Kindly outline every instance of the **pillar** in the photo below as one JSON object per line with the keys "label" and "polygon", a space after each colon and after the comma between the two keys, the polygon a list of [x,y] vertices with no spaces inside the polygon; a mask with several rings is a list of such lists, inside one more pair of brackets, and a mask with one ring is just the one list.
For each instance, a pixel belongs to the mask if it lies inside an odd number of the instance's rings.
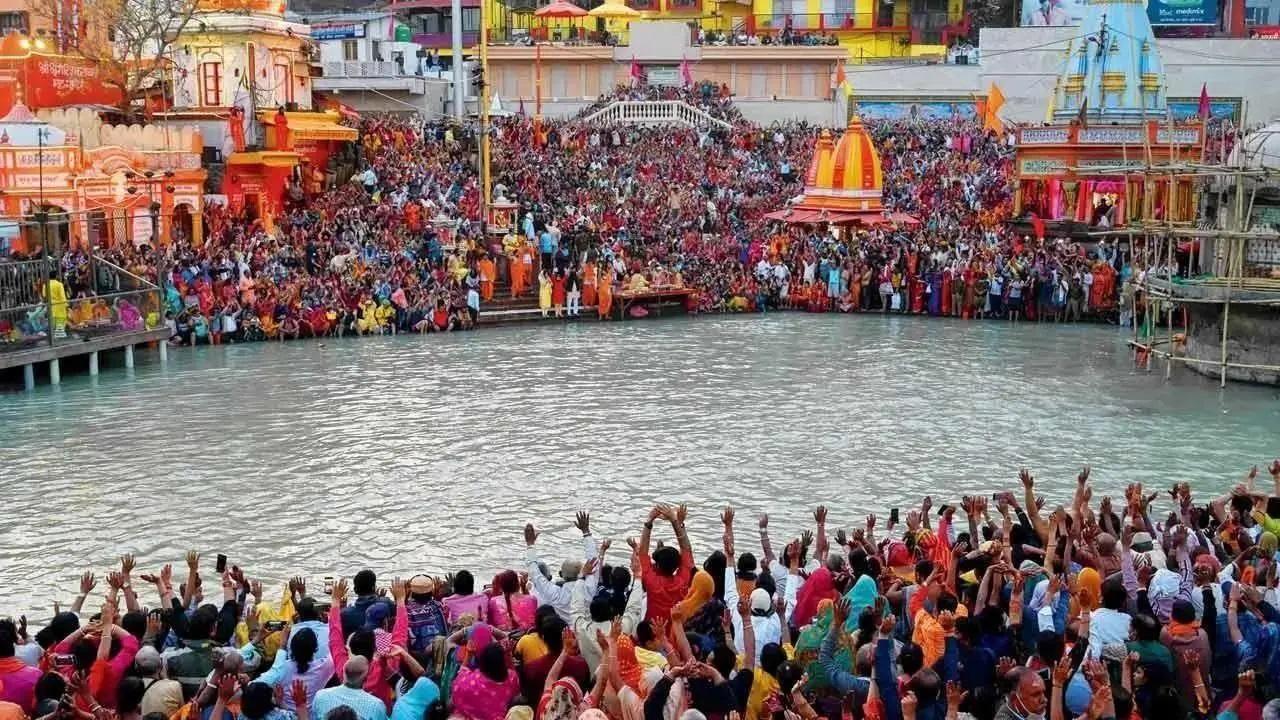
{"label": "pillar", "polygon": [[130,344],[125,346],[124,350],[125,354],[125,367],[131,369],[134,367],[134,346]]}
{"label": "pillar", "polygon": [[23,366],[24,387],[26,391],[30,391],[34,390],[35,386],[34,365],[29,363]]}
{"label": "pillar", "polygon": [[158,344],[160,361],[161,365],[167,364],[167,354],[168,340],[160,340]]}
{"label": "pillar", "polygon": [[89,373],[91,376],[95,376],[99,374],[99,351],[92,351],[89,356]]}
{"label": "pillar", "polygon": [[198,247],[203,245],[203,237],[202,212],[193,211],[191,214],[192,222],[192,236],[191,241],[192,245]]}
{"label": "pillar", "polygon": [[54,358],[49,361],[50,384],[55,385],[60,385],[60,362],[58,358]]}

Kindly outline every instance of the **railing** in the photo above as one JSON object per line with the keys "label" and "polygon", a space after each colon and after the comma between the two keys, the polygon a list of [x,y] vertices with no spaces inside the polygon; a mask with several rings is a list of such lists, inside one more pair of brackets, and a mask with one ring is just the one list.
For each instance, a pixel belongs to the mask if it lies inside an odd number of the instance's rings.
{"label": "railing", "polygon": [[[107,335],[152,329],[163,324],[162,297],[157,286],[94,254],[87,268],[88,286],[76,289],[68,278],[61,277],[56,259],[0,263],[0,352],[25,349],[68,339],[77,342]],[[55,303],[41,291],[47,278],[61,281],[68,296],[66,303]]]}
{"label": "railing", "polygon": [[323,63],[324,78],[373,78],[402,77],[406,75],[399,63],[388,61],[338,61]]}
{"label": "railing", "polygon": [[586,123],[650,125],[679,124],[691,127],[719,127],[727,130],[732,128],[730,124],[714,117],[702,110],[681,101],[616,101],[584,118]]}

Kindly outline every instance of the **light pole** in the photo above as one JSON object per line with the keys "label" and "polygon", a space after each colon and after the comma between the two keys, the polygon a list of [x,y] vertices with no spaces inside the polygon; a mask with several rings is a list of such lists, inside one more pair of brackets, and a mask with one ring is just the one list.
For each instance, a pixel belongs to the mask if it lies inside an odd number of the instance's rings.
{"label": "light pole", "polygon": [[38,163],[38,189],[37,208],[35,216],[39,229],[41,244],[44,290],[48,327],[47,339],[50,346],[54,346],[54,337],[56,330],[52,304],[52,293],[50,288],[52,255],[49,250],[49,241],[47,225],[48,213],[44,201],[43,170],[43,152],[44,144],[49,132],[49,127],[42,126],[37,129]]}

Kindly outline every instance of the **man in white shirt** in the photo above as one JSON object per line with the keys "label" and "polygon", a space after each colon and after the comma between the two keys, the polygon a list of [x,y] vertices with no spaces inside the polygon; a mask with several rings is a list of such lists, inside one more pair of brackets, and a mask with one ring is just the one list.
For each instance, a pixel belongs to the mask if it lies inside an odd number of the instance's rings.
{"label": "man in white shirt", "polygon": [[527,547],[526,556],[526,566],[529,577],[534,587],[534,594],[540,605],[549,605],[554,608],[558,616],[567,623],[573,623],[572,604],[573,594],[578,585],[585,585],[585,593],[593,597],[598,583],[596,572],[580,579],[583,563],[598,558],[597,545],[590,531],[588,512],[578,512],[575,525],[582,533],[584,549],[584,561],[565,560],[560,569],[561,583],[557,584],[545,573],[534,548],[539,533],[532,524],[526,524],[524,535]]}

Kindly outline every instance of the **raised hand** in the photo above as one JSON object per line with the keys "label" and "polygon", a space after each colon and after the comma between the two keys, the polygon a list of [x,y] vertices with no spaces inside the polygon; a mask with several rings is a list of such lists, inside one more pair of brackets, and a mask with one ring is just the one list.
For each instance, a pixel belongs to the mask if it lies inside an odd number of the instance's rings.
{"label": "raised hand", "polygon": [[1071,659],[1069,655],[1064,655],[1055,665],[1053,669],[1052,682],[1054,687],[1065,687],[1071,673]]}
{"label": "raised hand", "polygon": [[1001,656],[996,665],[997,677],[1002,678],[1006,676],[1010,671],[1014,669],[1017,665],[1016,661],[1012,658],[1007,656]]}
{"label": "raised hand", "polygon": [[726,527],[731,527],[735,517],[735,510],[730,506],[726,506],[722,511],[720,516],[722,524]]}
{"label": "raised hand", "polygon": [[135,567],[135,558],[133,554],[126,554],[121,556],[120,560],[121,564],[121,574],[127,584],[131,574]]}
{"label": "raised hand", "polygon": [[877,524],[877,516],[873,513],[867,515],[865,520],[866,530],[869,533],[873,532]]}
{"label": "raised hand", "polygon": [[908,691],[900,697],[900,704],[903,717],[908,719],[915,718],[918,701],[916,696],[912,691]]}
{"label": "raised hand", "polygon": [[769,518],[767,513],[762,513],[759,517],[758,523],[760,530],[767,530],[769,522]]}
{"label": "raised hand", "polygon": [[348,593],[348,584],[346,578],[340,578],[334,585],[331,597],[335,603],[341,606],[345,604]]}
{"label": "raised hand", "polygon": [[228,674],[221,677],[218,682],[218,696],[222,701],[225,706],[234,696],[237,688],[237,682],[238,678],[233,674]]}
{"label": "raised hand", "polygon": [[598,555],[603,557],[610,548],[612,543],[612,539],[606,538],[599,543],[598,550]]}
{"label": "raised hand", "polygon": [[1025,469],[1020,470],[1019,477],[1022,484],[1025,489],[1032,489],[1034,486],[1034,478],[1028,470],[1024,468]]}
{"label": "raised hand", "polygon": [[254,597],[256,602],[261,602],[263,596],[262,595],[263,590],[261,581],[255,579],[250,582],[250,592]]}
{"label": "raised hand", "polygon": [[1091,470],[1089,465],[1085,465],[1077,477],[1077,482],[1079,486],[1083,486],[1088,482]]}
{"label": "raised hand", "polygon": [[579,654],[577,639],[576,635],[571,628],[566,627],[562,632],[562,646],[564,654],[568,656],[575,656]]}
{"label": "raised hand", "polygon": [[407,582],[396,576],[392,582],[390,590],[394,601],[398,604],[403,603],[408,593]]}
{"label": "raised hand", "polygon": [[896,626],[896,616],[889,614],[883,617],[880,624],[880,634],[885,637],[891,636],[895,626]]}
{"label": "raised hand", "polygon": [[803,530],[800,540],[802,548],[806,548],[812,545],[814,538],[813,532],[809,530]]}
{"label": "raised hand", "polygon": [[847,598],[838,598],[835,602],[833,607],[834,627],[843,627],[847,621],[851,613],[852,608],[851,603]]}
{"label": "raised hand", "polygon": [[110,571],[106,577],[106,582],[113,592],[117,592],[120,591],[124,584],[121,574],[117,571]]}
{"label": "raised hand", "polygon": [[818,525],[825,525],[828,515],[828,511],[825,505],[819,505],[815,510],[813,514],[815,521]]}
{"label": "raised hand", "polygon": [[675,508],[675,514],[673,522],[679,525],[684,525],[687,517],[688,511],[687,504],[682,503]]}
{"label": "raised hand", "polygon": [[[586,511],[577,511],[575,518],[574,526],[578,528],[583,535],[585,536],[590,534],[590,514]],[[528,528],[533,527],[530,525],[526,525],[526,541],[528,541]]]}
{"label": "raised hand", "polygon": [[1268,469],[1270,474],[1272,475],[1273,479],[1280,481],[1280,459],[1275,459]]}
{"label": "raised hand", "polygon": [[188,550],[185,556],[186,563],[190,571],[194,573],[198,571],[200,555],[196,550]]}
{"label": "raised hand", "polygon": [[81,577],[79,586],[81,595],[88,595],[96,586],[96,578],[92,572],[86,571]]}
{"label": "raised hand", "polygon": [[944,632],[945,633],[949,634],[954,631],[956,622],[954,614],[950,611],[942,611],[937,618],[939,625]]}
{"label": "raised hand", "polygon": [[523,533],[525,542],[527,546],[532,546],[536,543],[539,533],[532,523],[527,523],[524,528]]}
{"label": "raised hand", "polygon": [[598,562],[598,558],[588,558],[583,564],[581,570],[581,577],[585,578],[593,575],[596,570]]}

